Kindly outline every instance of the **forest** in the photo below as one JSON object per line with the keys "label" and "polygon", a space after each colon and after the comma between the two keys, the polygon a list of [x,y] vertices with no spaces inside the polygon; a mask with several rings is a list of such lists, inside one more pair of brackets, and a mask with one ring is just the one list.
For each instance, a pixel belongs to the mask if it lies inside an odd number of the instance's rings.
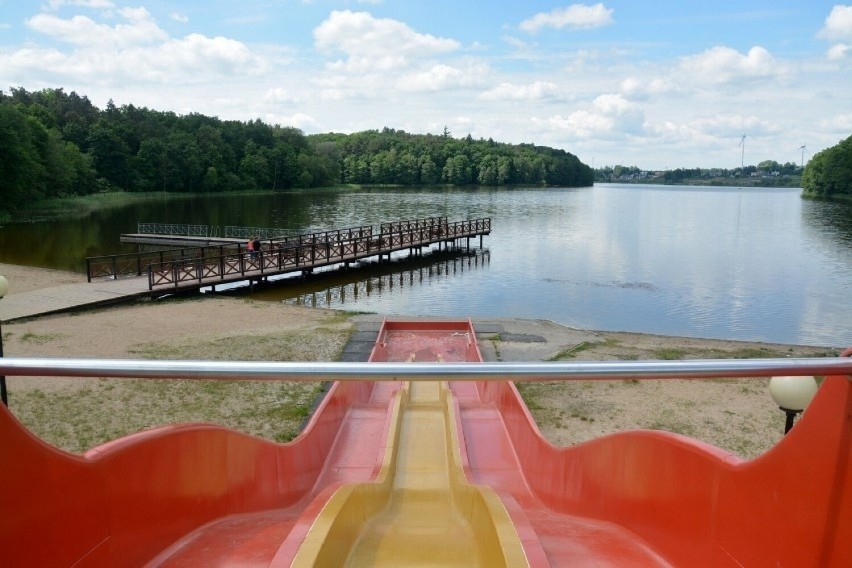
{"label": "forest", "polygon": [[803,173],[802,181],[803,195],[812,197],[852,201],[852,135],[836,145],[815,154],[809,162]]}
{"label": "forest", "polygon": [[468,137],[456,139],[449,133],[418,135],[388,128],[351,134],[306,135],[297,128],[266,124],[259,120],[235,121],[193,113],[182,115],[127,104],[118,107],[111,100],[102,111],[85,96],[55,88],[32,92],[14,87],[8,92],[0,91],[0,212],[12,213],[21,206],[45,199],[114,191],[135,192],[209,192],[255,190],[276,191],[347,184],[415,186],[441,184],[453,186],[526,184],[560,186],[585,186],[593,184],[593,171],[575,156],[562,150],[528,144],[512,145]]}

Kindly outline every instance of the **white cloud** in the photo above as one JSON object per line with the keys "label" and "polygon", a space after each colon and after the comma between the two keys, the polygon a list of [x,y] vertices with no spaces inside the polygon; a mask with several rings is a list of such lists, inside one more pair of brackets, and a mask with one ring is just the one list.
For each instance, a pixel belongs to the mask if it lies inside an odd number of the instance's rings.
{"label": "white cloud", "polygon": [[510,46],[515,49],[524,51],[529,49],[530,47],[526,42],[518,38],[511,36],[503,36],[502,39],[505,42]]}
{"label": "white cloud", "polygon": [[852,6],[839,5],[835,5],[829,15],[825,20],[823,28],[817,33],[818,37],[833,41],[839,41],[852,40]]}
{"label": "white cloud", "polygon": [[626,77],[621,83],[618,90],[621,94],[634,100],[646,100],[654,96],[670,93],[677,93],[680,89],[671,79],[660,77],[656,77],[646,80],[635,77]]}
{"label": "white cloud", "polygon": [[187,15],[180,13],[175,12],[170,14],[170,19],[177,22],[182,23],[186,23],[189,21],[189,17]]}
{"label": "white cloud", "polygon": [[852,47],[852,46],[842,43],[838,43],[833,46],[827,51],[827,55],[828,59],[834,61],[844,59]]}
{"label": "white cloud", "polygon": [[150,44],[167,39],[167,33],[159,28],[149,13],[143,8],[134,9],[126,8],[118,12],[128,22],[118,24],[113,27],[98,23],[86,16],[75,16],[69,19],[64,19],[44,13],[37,14],[25,22],[30,28],[53,38],[78,46],[97,47],[103,49],[121,49],[129,46]]}
{"label": "white cloud", "polygon": [[337,70],[360,72],[377,68],[386,70],[404,66],[412,59],[427,58],[436,55],[451,52],[460,48],[459,41],[418,33],[404,23],[386,18],[374,18],[371,14],[364,12],[352,12],[347,10],[334,12],[314,30],[315,45],[322,52],[341,52],[347,56],[347,60],[334,62],[330,67]]}
{"label": "white cloud", "polygon": [[264,101],[272,103],[286,103],[295,102],[298,100],[296,96],[291,93],[288,89],[278,87],[274,88],[271,88],[267,90],[264,96]]}
{"label": "white cloud", "polygon": [[436,91],[472,85],[475,80],[473,76],[463,69],[445,64],[437,64],[424,71],[409,73],[401,77],[396,83],[396,87],[404,91]]}
{"label": "white cloud", "polygon": [[200,34],[191,34],[182,39],[168,41],[154,50],[145,50],[140,60],[150,68],[162,67],[176,75],[175,80],[179,75],[204,77],[207,72],[219,75],[235,75],[256,74],[264,71],[266,66],[264,61],[239,41],[219,36],[211,38]]}
{"label": "white cloud", "polygon": [[543,81],[536,81],[530,84],[521,85],[505,82],[491,89],[480,94],[479,98],[485,100],[521,100],[530,101],[551,100],[558,99],[562,97],[559,87],[555,83]]}
{"label": "white cloud", "polygon": [[64,5],[65,5],[96,9],[112,9],[116,6],[109,0],[49,0],[46,7],[50,10],[55,11]]}
{"label": "white cloud", "polygon": [[852,42],[852,6],[835,5],[830,13],[826,18],[823,28],[817,33],[817,37],[832,41],[839,42],[829,48],[826,55],[829,60],[835,61],[844,59],[852,47],[848,44]]}
{"label": "white cloud", "polygon": [[396,87],[402,91],[439,91],[474,86],[480,83],[489,72],[488,65],[471,63],[464,68],[442,64],[436,64],[425,70],[405,74],[396,81]]}
{"label": "white cloud", "polygon": [[54,49],[46,49],[34,47],[25,47],[0,58],[0,75],[9,76],[21,76],[26,77],[29,70],[37,70],[36,76],[45,74],[49,77],[60,76],[66,73],[73,75],[77,70],[69,64],[69,58],[63,53]]}
{"label": "white cloud", "polygon": [[408,59],[404,55],[386,54],[385,55],[368,57],[360,56],[351,56],[347,59],[334,61],[327,64],[328,70],[361,74],[373,71],[388,71],[402,67],[408,63]]}
{"label": "white cloud", "polygon": [[302,113],[297,113],[288,116],[269,113],[265,115],[263,120],[267,123],[294,127],[304,131],[318,131],[319,127],[318,121],[312,116]]}
{"label": "white cloud", "polygon": [[320,99],[324,101],[333,101],[331,102],[343,101],[350,98],[354,98],[353,96],[356,92],[345,89],[335,88],[324,88],[319,93]]}
{"label": "white cloud", "polygon": [[0,57],[0,75],[27,77],[35,70],[50,81],[59,82],[71,81],[81,83],[123,85],[145,81],[179,84],[196,84],[218,77],[244,76],[262,72],[266,67],[265,61],[238,41],[222,37],[209,37],[199,34],[191,34],[181,39],[169,39],[144,9],[121,10],[128,23],[111,27],[82,16],[64,20],[45,14],[36,15],[29,22],[31,27],[52,37],[61,39],[74,45],[74,50],[66,52],[55,49],[28,46]]}
{"label": "white cloud", "polygon": [[611,132],[613,124],[611,120],[606,117],[583,110],[573,112],[567,118],[560,115],[554,116],[547,120],[548,124],[551,128],[567,131],[575,138],[589,138],[595,135]]}
{"label": "white cloud", "polygon": [[770,78],[784,76],[787,72],[785,67],[764,48],[759,46],[752,47],[747,54],[743,54],[731,48],[723,46],[716,46],[699,54],[682,57],[676,73],[685,80],[692,83],[718,85],[758,79]]}
{"label": "white cloud", "polygon": [[604,94],[597,97],[593,102],[593,106],[598,112],[612,116],[623,116],[640,113],[638,105],[627,100],[620,95],[616,94]]}
{"label": "white cloud", "polygon": [[567,116],[557,115],[549,118],[546,122],[550,128],[563,131],[575,138],[622,138],[629,135],[641,135],[645,133],[645,120],[643,110],[637,105],[616,94],[604,94],[599,96],[593,101],[590,109],[577,110]]}
{"label": "white cloud", "polygon": [[747,116],[736,114],[721,114],[693,120],[688,123],[689,127],[695,131],[714,138],[740,140],[744,133],[748,137],[765,135],[775,132],[778,128],[770,122],[753,115]]}
{"label": "white cloud", "polygon": [[613,10],[605,7],[601,2],[594,5],[575,4],[565,7],[555,9],[549,12],[537,13],[532,17],[521,22],[519,26],[521,30],[531,33],[537,33],[541,28],[548,27],[559,29],[565,28],[576,29],[588,29],[605,26],[613,23],[612,15]]}
{"label": "white cloud", "polygon": [[[852,129],[852,113],[847,113],[834,116],[828,120],[822,120],[819,127],[829,132],[836,133],[838,137],[846,137]],[[839,142],[840,138],[836,141]]]}

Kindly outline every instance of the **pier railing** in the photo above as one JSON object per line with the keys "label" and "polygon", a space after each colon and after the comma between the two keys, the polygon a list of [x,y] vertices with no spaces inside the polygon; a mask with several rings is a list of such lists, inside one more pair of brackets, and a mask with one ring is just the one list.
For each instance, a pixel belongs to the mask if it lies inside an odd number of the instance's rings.
{"label": "pier railing", "polygon": [[290,236],[274,239],[277,244],[284,246],[292,246],[296,245],[301,246],[313,244],[336,244],[372,236],[374,231],[372,226],[360,226],[350,228]]}
{"label": "pier railing", "polygon": [[289,229],[277,228],[245,227],[246,226],[224,226],[224,238],[238,238],[247,239],[255,237],[266,240],[269,239],[276,239],[284,237],[293,237],[303,233],[303,231]]}
{"label": "pier railing", "polygon": [[382,255],[408,248],[490,233],[491,227],[490,217],[451,223],[442,223],[414,225],[419,227],[373,235],[371,226],[287,238],[266,242],[266,249],[256,253],[248,253],[240,246],[223,249],[219,254],[204,254],[189,258],[176,258],[150,263],[147,267],[149,290],[167,286],[178,288],[183,284],[214,285],[220,282],[314,268],[344,262],[349,262],[375,255]]}
{"label": "pier railing", "polygon": [[218,228],[205,225],[179,224],[159,223],[137,223],[137,232],[142,234],[165,235],[173,235],[203,237],[218,236]]}
{"label": "pier railing", "polygon": [[148,235],[184,236],[201,237],[217,237],[221,234],[226,238],[242,238],[246,239],[257,237],[264,239],[271,239],[299,235],[304,231],[280,228],[274,228],[243,226],[225,226],[222,232],[218,226],[213,226],[193,224],[148,223],[139,222],[137,226],[137,233]]}
{"label": "pier railing", "polygon": [[447,217],[430,217],[430,218],[384,223],[380,224],[380,233],[389,233],[413,230],[428,229],[439,229],[449,223]]}
{"label": "pier railing", "polygon": [[[152,266],[155,274],[149,274],[149,288],[165,285],[178,285],[182,282],[240,274],[255,271],[280,271],[320,262],[331,261],[336,258],[345,261],[347,255],[367,253],[375,254],[389,247],[403,248],[406,244],[421,240],[450,240],[474,233],[490,233],[491,218],[449,223],[442,217],[380,224],[380,234],[375,235],[373,226],[361,226],[313,233],[263,238],[265,250],[262,255],[246,256],[247,251],[244,243],[227,244],[198,247],[185,247],[162,250],[90,257],[86,258],[87,280],[145,275]],[[172,228],[174,232],[162,232],[157,234],[179,234],[176,229],[207,226],[194,225],[144,224],[138,226],[151,225],[148,229],[166,231]],[[241,227],[247,231],[256,231],[251,236],[258,236],[258,228]]]}
{"label": "pier railing", "polygon": [[93,279],[104,278],[117,278],[131,276],[141,276],[146,273],[150,264],[192,259],[201,259],[213,256],[218,256],[231,249],[241,249],[243,245],[220,245],[208,247],[187,247],[155,251],[87,257],[86,262],[87,279],[90,283]]}

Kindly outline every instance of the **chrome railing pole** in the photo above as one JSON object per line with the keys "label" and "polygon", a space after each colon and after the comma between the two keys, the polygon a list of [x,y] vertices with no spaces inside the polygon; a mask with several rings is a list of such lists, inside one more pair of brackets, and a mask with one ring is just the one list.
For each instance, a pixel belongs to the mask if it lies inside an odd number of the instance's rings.
{"label": "chrome railing pole", "polygon": [[314,381],[337,380],[514,380],[537,381],[572,380],[655,379],[700,379],[704,378],[830,375],[852,375],[852,357],[829,358],[751,359],[664,361],[638,361],[483,363],[382,363],[296,362],[184,361],[114,359],[0,358],[0,375],[17,376],[53,376],[198,379]]}

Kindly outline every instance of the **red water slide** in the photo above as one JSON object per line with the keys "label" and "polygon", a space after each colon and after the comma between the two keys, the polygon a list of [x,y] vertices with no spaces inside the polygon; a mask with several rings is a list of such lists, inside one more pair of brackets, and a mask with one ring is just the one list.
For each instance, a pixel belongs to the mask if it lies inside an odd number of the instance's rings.
{"label": "red water slide", "polygon": [[[450,382],[452,413],[463,472],[471,483],[492,487],[508,513],[529,566],[852,567],[852,384],[847,376],[827,377],[805,415],[781,443],[756,460],[745,461],[719,449],[681,436],[655,431],[624,432],[568,448],[556,448],[543,439],[512,382]],[[288,566],[311,536],[318,515],[341,486],[371,483],[392,448],[387,433],[400,411],[401,383],[336,382],[302,434],[290,444],[277,444],[214,426],[183,424],[143,432],[100,446],[80,456],[56,450],[29,433],[4,406],[0,410],[0,566]],[[482,361],[470,322],[385,322],[370,360]],[[424,536],[422,545],[441,548]]]}
{"label": "red water slide", "polygon": [[712,446],[679,435],[656,431],[621,432],[569,448],[556,448],[543,439],[512,382],[479,383],[476,394],[458,397],[471,481],[492,486],[514,514],[516,527],[526,527],[536,535],[545,558],[541,565],[570,566],[791,567],[852,567],[852,387],[848,376],[827,377],[799,424],[776,446],[754,461],[746,461]]}
{"label": "red water slide", "polygon": [[298,526],[300,515],[322,506],[323,500],[343,482],[370,480],[375,474],[387,430],[385,422],[397,383],[336,382],[299,438],[288,444],[277,444],[222,428],[201,424],[182,424],[145,431],[102,445],[80,456],[59,451],[31,434],[0,404],[0,566],[15,567],[58,566],[101,567],[156,565],[179,566],[268,566],[289,533],[305,529]]}

